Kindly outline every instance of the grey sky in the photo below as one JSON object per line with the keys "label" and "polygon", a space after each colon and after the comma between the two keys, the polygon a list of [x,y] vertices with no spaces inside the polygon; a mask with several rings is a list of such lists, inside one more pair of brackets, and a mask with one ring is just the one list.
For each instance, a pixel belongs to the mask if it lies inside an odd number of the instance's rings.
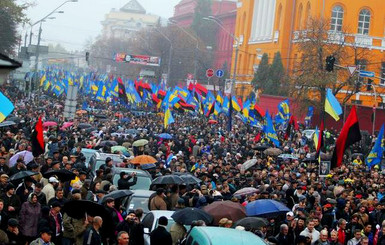
{"label": "grey sky", "polygon": [[[100,22],[104,19],[104,15],[109,12],[112,8],[119,9],[130,0],[80,0],[74,3],[70,2],[65,4],[60,10],[64,10],[64,14],[53,14],[56,18],[43,23],[42,30],[42,40],[41,44],[45,45],[49,43],[60,43],[70,51],[82,49],[87,39],[96,37],[101,31],[102,26]],[[181,0],[137,0],[148,12],[166,18],[172,17],[174,10],[174,6]],[[33,23],[45,16],[66,0],[35,0],[36,5],[28,10],[27,14]],[[37,44],[38,25],[33,28],[34,36],[32,43]],[[29,27],[22,30],[23,39],[26,31],[29,33]],[[20,0],[17,2],[25,2],[25,0]]]}

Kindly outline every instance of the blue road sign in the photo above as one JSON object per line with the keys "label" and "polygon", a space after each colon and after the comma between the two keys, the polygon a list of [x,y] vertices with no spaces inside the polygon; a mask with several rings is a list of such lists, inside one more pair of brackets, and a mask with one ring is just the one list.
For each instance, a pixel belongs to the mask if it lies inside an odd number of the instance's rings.
{"label": "blue road sign", "polygon": [[359,76],[362,77],[374,77],[375,75],[375,73],[370,71],[365,71],[361,70],[360,72],[359,70]]}
{"label": "blue road sign", "polygon": [[220,69],[219,68],[216,72],[216,76],[219,78],[223,77],[224,75],[224,71]]}

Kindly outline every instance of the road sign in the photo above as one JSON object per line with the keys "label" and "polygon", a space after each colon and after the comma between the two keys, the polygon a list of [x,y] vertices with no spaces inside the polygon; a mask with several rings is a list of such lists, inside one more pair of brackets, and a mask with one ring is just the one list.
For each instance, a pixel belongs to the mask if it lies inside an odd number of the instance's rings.
{"label": "road sign", "polygon": [[224,71],[220,69],[219,68],[216,72],[216,76],[219,78],[223,77],[224,75]]}
{"label": "road sign", "polygon": [[351,75],[353,75],[357,69],[357,67],[355,66],[348,66],[347,68]]}
{"label": "road sign", "polygon": [[360,72],[359,70],[359,76],[362,77],[374,77],[375,75],[375,73],[370,71],[365,71],[361,70]]}
{"label": "road sign", "polygon": [[206,75],[209,79],[210,78],[214,76],[214,70],[212,69],[207,69],[206,71]]}

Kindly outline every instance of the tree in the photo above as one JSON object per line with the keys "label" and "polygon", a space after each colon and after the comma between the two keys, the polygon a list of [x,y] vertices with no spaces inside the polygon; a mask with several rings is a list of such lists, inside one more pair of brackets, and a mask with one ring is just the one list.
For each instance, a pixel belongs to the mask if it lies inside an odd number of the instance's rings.
{"label": "tree", "polygon": [[266,53],[264,53],[262,57],[257,70],[254,75],[252,82],[255,88],[259,89],[263,89],[265,86],[269,81],[269,73],[270,67],[268,59],[268,54]]}
{"label": "tree", "polygon": [[13,53],[13,50],[17,44],[18,40],[17,32],[16,27],[17,29],[18,24],[22,24],[28,21],[24,12],[32,4],[25,3],[20,5],[16,4],[16,1],[12,0],[1,0],[0,3],[0,52],[2,53],[9,54]]}
{"label": "tree", "polygon": [[191,26],[192,30],[194,30],[197,35],[203,42],[206,46],[211,46],[215,51],[216,43],[216,36],[217,24],[212,21],[203,19],[212,16],[212,0],[198,0],[197,5],[194,12],[194,18]]}
{"label": "tree", "polygon": [[346,91],[344,96],[343,103],[347,101],[356,93],[355,86],[355,78],[350,76],[345,69],[341,70],[335,68],[333,72],[329,72],[325,70],[326,57],[333,55],[336,59],[336,64],[340,64],[353,62],[359,57],[365,57],[364,53],[367,52],[363,49],[358,49],[352,54],[345,45],[345,32],[340,32],[330,33],[330,21],[323,19],[318,19],[310,18],[307,25],[306,30],[299,31],[294,34],[295,51],[297,57],[294,61],[293,69],[290,78],[290,90],[291,94],[303,108],[307,108],[310,104],[319,110],[323,109],[326,92],[326,88],[331,88],[336,95],[342,89]]}
{"label": "tree", "polygon": [[263,92],[266,94],[283,96],[287,95],[287,85],[285,72],[282,61],[280,52],[276,52],[278,53],[275,53],[273,61],[270,67],[268,76],[269,78],[268,82],[264,84],[263,88]]}

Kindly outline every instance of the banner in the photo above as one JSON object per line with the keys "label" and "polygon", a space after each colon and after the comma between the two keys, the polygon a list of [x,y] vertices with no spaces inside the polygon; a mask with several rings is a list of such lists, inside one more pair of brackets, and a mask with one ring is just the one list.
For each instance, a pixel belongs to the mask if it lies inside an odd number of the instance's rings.
{"label": "banner", "polygon": [[123,62],[132,64],[136,64],[150,66],[160,66],[161,61],[160,57],[151,56],[143,55],[134,55],[122,53],[117,53],[114,58],[115,61],[118,62]]}

